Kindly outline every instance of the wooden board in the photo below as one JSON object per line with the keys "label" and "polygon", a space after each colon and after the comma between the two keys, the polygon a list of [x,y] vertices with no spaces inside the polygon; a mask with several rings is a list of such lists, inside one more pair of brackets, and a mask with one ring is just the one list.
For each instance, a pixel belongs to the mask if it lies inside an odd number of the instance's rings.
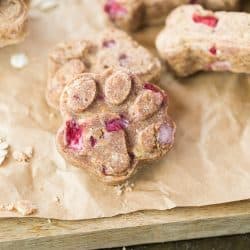
{"label": "wooden board", "polygon": [[178,208],[166,211],[146,211],[140,212],[108,218],[79,221],[64,221],[52,220],[51,222],[45,219],[32,219],[28,218],[12,219],[0,219],[0,249],[34,249],[38,250],[43,249],[92,249],[132,245],[147,243],[162,242],[224,235],[239,234],[250,232],[250,201],[243,201],[234,203],[196,208]]}

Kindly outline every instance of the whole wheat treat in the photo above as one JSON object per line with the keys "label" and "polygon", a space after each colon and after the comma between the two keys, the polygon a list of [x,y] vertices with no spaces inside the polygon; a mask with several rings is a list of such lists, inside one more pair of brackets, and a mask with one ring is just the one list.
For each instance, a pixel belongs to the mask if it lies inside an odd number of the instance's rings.
{"label": "whole wheat treat", "polygon": [[108,184],[117,184],[125,181],[140,167],[144,164],[158,159],[166,154],[173,146],[175,131],[175,124],[169,116],[167,112],[168,106],[168,98],[166,92],[155,85],[141,80],[135,75],[123,69],[109,70],[102,74],[86,73],[80,74],[71,80],[65,88],[61,96],[60,104],[61,112],[65,120],[64,124],[58,131],[56,140],[59,151],[69,163],[82,168],[95,175]]}
{"label": "whole wheat treat", "polygon": [[1,0],[0,3],[0,47],[3,47],[8,45],[17,43],[22,41],[25,37],[27,28],[26,29],[27,24],[28,6],[28,1],[18,0]]}
{"label": "whole wheat treat", "polygon": [[239,0],[100,0],[100,3],[102,3],[104,12],[106,13],[111,22],[113,22],[116,26],[128,31],[134,31],[145,25],[150,25],[163,23],[167,15],[175,8],[181,5],[186,4],[202,4],[206,8],[214,10],[236,10],[239,5]]}
{"label": "whole wheat treat", "polygon": [[216,12],[208,11],[197,5],[185,5],[174,10],[167,19],[165,29],[157,36],[156,45],[161,56],[179,76],[187,76],[200,70],[211,71],[228,71],[238,73],[250,73],[250,14],[238,12]]}
{"label": "whole wheat treat", "polygon": [[145,81],[154,81],[159,79],[161,70],[161,65],[159,60],[149,53],[150,52],[136,42],[124,32],[114,29],[108,29],[103,31],[95,41],[90,41],[82,40],[59,44],[52,52],[49,57],[49,71],[47,91],[46,97],[49,104],[53,107],[57,109],[59,108],[59,101],[61,93],[64,87],[71,78],[80,73],[86,72],[97,73],[101,73],[102,71],[111,67],[123,67],[128,69],[140,77]]}

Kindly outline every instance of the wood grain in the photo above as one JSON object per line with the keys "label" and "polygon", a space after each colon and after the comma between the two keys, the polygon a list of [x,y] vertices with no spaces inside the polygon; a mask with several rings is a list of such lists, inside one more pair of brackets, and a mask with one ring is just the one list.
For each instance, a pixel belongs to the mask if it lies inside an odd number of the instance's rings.
{"label": "wood grain", "polygon": [[38,250],[43,249],[92,249],[149,243],[198,238],[225,235],[238,234],[250,232],[250,201],[243,201],[234,203],[196,208],[178,208],[167,211],[146,211],[140,212],[108,218],[80,221],[65,221],[53,220],[50,222],[45,219],[32,219],[28,218],[12,219],[0,219],[0,249],[34,249]]}

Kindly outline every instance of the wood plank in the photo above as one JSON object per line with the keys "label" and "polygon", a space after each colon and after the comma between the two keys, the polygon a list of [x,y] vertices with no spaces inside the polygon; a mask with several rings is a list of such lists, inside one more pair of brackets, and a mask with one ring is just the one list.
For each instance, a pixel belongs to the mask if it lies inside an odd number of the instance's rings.
{"label": "wood plank", "polygon": [[146,211],[140,212],[108,218],[97,219],[81,221],[64,221],[54,220],[50,223],[45,219],[17,218],[19,219],[0,219],[0,249],[34,249],[38,250],[51,248],[56,249],[94,249],[99,248],[141,244],[198,238],[225,235],[238,234],[250,232],[250,201],[243,201],[234,203],[212,206],[189,208],[178,208],[167,211]]}

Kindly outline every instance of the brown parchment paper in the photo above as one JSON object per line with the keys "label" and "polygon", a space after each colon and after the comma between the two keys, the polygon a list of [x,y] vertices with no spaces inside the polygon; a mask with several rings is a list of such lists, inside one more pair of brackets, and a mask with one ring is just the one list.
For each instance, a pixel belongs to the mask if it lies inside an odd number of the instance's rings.
{"label": "brown parchment paper", "polygon": [[[47,53],[55,43],[66,40],[78,38],[93,38],[104,26],[104,20],[96,0],[61,0],[57,8],[45,13],[38,10],[31,10],[31,15],[29,28],[30,33],[25,41],[21,45],[7,47],[0,50],[0,136],[6,136],[11,150],[22,150],[26,146],[32,146],[35,152],[31,162],[24,164],[16,162],[10,154],[7,160],[0,169],[0,204],[5,204],[23,199],[32,201],[39,209],[31,216],[65,219],[83,219],[110,216],[145,209],[168,209],[178,206],[196,206],[250,199],[250,78],[245,75],[237,75],[226,73],[201,73],[189,78],[181,79],[176,79],[169,73],[163,73],[161,83],[168,91],[170,96],[170,113],[176,121],[178,127],[175,147],[163,160],[139,172],[133,180],[135,185],[132,192],[125,192],[121,197],[113,187],[108,187],[89,176],[82,170],[68,165],[56,151],[54,137],[56,130],[60,124],[60,116],[47,106],[44,96],[47,73]],[[153,42],[159,28],[150,28],[135,35],[134,37],[152,50]],[[29,63],[25,68],[18,70],[10,66],[10,56],[18,52],[25,53],[29,59]],[[0,211],[0,217],[11,216],[21,216],[17,212]]]}

